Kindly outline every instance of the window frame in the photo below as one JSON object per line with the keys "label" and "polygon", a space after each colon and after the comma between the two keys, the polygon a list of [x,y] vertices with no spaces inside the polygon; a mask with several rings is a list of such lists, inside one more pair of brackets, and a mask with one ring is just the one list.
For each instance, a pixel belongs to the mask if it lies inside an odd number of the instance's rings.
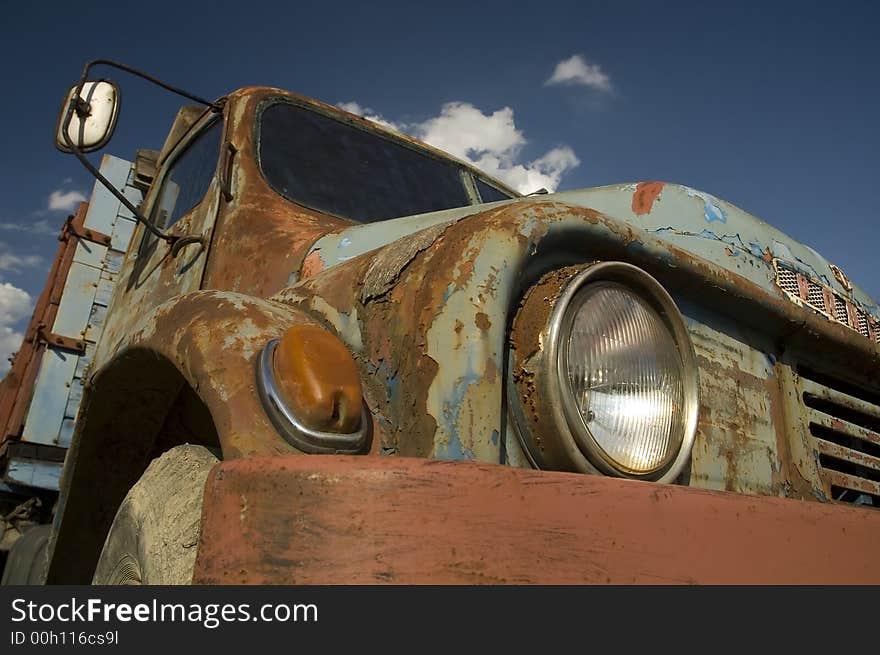
{"label": "window frame", "polygon": [[[150,208],[149,222],[158,229],[166,230],[172,227],[202,204],[213,180],[217,177],[219,162],[223,144],[222,117],[218,114],[212,114],[210,118],[206,119],[203,125],[192,131],[188,137],[180,143],[173,153],[173,157],[169,157],[167,164],[163,164],[161,179]],[[185,154],[189,153],[199,140],[218,124],[221,124],[220,136],[217,149],[214,169],[205,192],[198,201],[184,212],[170,225],[159,225],[154,216],[170,173]]]}
{"label": "window frame", "polygon": [[480,201],[480,204],[486,204],[498,202],[502,202],[520,197],[517,195],[509,196],[500,200],[487,200],[482,197],[482,193],[479,185],[482,184],[503,195],[507,195],[508,192],[502,189],[496,184],[490,181],[486,175],[479,175],[473,174],[473,180],[475,191]]}
{"label": "window frame", "polygon": [[[210,189],[211,183],[217,177],[223,145],[223,138],[225,131],[222,127],[225,121],[221,114],[207,111],[203,116],[196,120],[191,129],[184,134],[171,150],[169,154],[160,164],[160,173],[150,189],[147,219],[152,226],[163,232],[169,228],[163,225],[159,225],[154,216],[169,174],[182,156],[204,135],[219,123],[221,127],[220,144],[217,151],[214,170],[208,184],[208,188],[199,201],[178,218],[170,227],[178,225],[181,220],[194,211],[203,203]],[[151,231],[145,230],[140,246],[138,257],[149,257],[159,239]]]}

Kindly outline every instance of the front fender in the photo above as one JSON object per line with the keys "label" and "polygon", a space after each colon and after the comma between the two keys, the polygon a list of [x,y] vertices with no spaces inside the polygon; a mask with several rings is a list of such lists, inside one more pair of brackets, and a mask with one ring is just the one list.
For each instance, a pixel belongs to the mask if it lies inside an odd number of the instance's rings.
{"label": "front fender", "polygon": [[108,369],[125,364],[125,359],[144,356],[141,350],[166,360],[176,369],[209,409],[217,431],[224,459],[261,454],[265,455],[298,452],[277,434],[263,411],[254,383],[254,359],[267,342],[295,324],[319,324],[306,313],[282,304],[234,293],[208,290],[172,298],[142,320],[131,334],[114,350],[109,362],[97,370],[90,383],[97,391]]}
{"label": "front fender", "polygon": [[50,547],[50,565],[46,581],[58,583],[88,583],[118,505],[149,464],[170,408],[187,384],[210,412],[224,460],[253,455],[293,454],[298,452],[275,431],[261,407],[255,386],[255,359],[265,343],[295,324],[316,323],[302,311],[276,303],[227,292],[201,291],[170,299],[141,320],[135,330],[101,358],[101,364],[89,378],[60,485],[60,495]]}

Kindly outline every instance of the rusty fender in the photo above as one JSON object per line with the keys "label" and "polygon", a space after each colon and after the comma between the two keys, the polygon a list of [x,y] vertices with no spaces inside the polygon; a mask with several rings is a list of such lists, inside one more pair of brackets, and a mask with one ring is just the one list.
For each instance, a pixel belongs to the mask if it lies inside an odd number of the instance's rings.
{"label": "rusty fender", "polygon": [[189,386],[211,416],[195,425],[204,432],[217,434],[185,434],[175,439],[208,445],[219,443],[224,460],[253,455],[270,455],[298,453],[274,429],[263,411],[255,386],[255,359],[266,342],[294,324],[315,324],[305,313],[280,304],[227,292],[201,291],[171,299],[146,316],[89,380],[61,483],[57,526],[49,548],[53,549],[48,582],[88,582],[118,504],[158,451],[178,444],[162,439],[169,412]]}
{"label": "rusty fender", "polygon": [[371,396],[380,402],[375,409],[379,424],[387,426],[381,447],[386,454],[524,464],[515,438],[508,437],[503,408],[506,337],[511,319],[524,292],[550,269],[596,260],[623,260],[644,268],[674,293],[698,299],[700,305],[768,329],[793,347],[810,348],[821,342],[828,357],[868,371],[880,365],[880,350],[852,330],[812,315],[791,303],[771,284],[763,286],[643,230],[591,209],[550,200],[522,199],[472,215],[435,224],[406,235],[388,245],[339,263],[322,259],[319,249],[305,257],[300,283],[283,290],[273,298],[323,316],[355,353]]}

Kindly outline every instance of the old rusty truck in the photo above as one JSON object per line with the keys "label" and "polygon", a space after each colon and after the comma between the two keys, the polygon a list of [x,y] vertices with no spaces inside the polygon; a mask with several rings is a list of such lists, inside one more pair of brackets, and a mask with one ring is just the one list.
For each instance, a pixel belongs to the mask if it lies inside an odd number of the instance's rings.
{"label": "old rusty truck", "polygon": [[[7,410],[3,448],[4,484],[25,488],[55,470],[57,494],[44,499],[46,583],[493,583],[880,583],[880,306],[821,255],[727,201],[676,183],[646,182],[523,196],[463,161],[330,105],[274,88],[246,87],[211,102],[105,59],[88,64],[62,105],[55,139],[98,176],[94,195],[68,225],[81,250],[70,261],[93,267],[91,296],[34,323],[41,355],[18,367],[14,417]],[[138,75],[186,97],[160,152],[140,151],[131,164],[108,156],[97,169],[85,155],[107,144],[120,111],[118,86],[89,74],[99,64]],[[49,370],[65,365],[63,401],[51,401]],[[76,309],[81,323],[70,332],[62,323]],[[84,286],[69,272],[64,293]]]}

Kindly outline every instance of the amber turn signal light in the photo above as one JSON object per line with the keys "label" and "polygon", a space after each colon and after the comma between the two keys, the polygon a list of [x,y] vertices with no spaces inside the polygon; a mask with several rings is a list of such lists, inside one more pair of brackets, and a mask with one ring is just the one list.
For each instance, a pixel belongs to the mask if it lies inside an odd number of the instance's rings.
{"label": "amber turn signal light", "polygon": [[359,371],[347,346],[331,332],[314,325],[297,325],[287,330],[280,339],[270,339],[257,359],[257,389],[268,416],[279,433],[290,443],[303,452],[321,454],[358,454],[368,452],[372,435],[372,415],[363,399]]}
{"label": "amber turn signal light", "polygon": [[361,381],[356,365],[347,347],[334,335],[322,328],[309,325],[298,325],[286,330],[274,351],[273,366],[281,395],[291,409],[307,427],[316,430],[344,433],[351,433],[359,428],[361,416]]}

